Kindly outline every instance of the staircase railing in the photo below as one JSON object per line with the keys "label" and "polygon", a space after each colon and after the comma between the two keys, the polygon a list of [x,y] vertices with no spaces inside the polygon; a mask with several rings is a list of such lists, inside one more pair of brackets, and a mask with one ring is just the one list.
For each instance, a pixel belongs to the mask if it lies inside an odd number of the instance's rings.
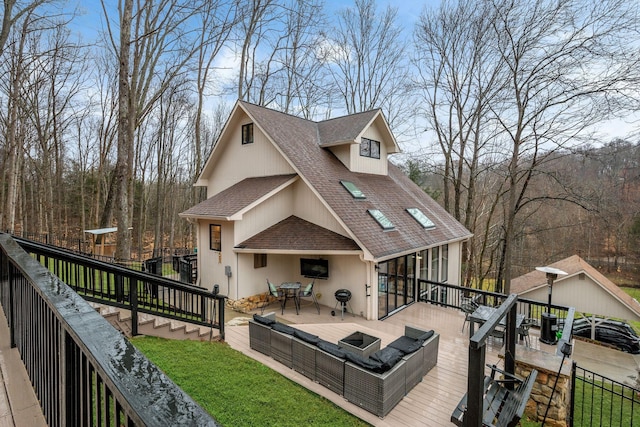
{"label": "staircase railing", "polygon": [[[120,334],[82,298],[20,247],[8,234],[0,234],[0,301],[9,326],[11,345],[19,351],[48,425],[54,426],[75,425],[116,425],[127,426],[148,425],[161,426],[192,425],[215,426],[220,425]],[[65,274],[86,274],[82,269],[72,269]],[[59,262],[57,268],[70,267],[70,263]],[[106,274],[91,270],[91,274]],[[133,278],[123,274],[128,282]],[[45,256],[46,265],[52,264]]]}
{"label": "staircase railing", "polygon": [[204,288],[184,283],[83,256],[66,250],[19,238],[14,238],[17,243],[50,271],[58,277],[86,300],[122,308],[131,311],[132,325],[132,335],[138,335],[138,313],[145,313],[214,328],[219,330],[219,338],[224,339],[224,307],[226,296],[212,293]]}

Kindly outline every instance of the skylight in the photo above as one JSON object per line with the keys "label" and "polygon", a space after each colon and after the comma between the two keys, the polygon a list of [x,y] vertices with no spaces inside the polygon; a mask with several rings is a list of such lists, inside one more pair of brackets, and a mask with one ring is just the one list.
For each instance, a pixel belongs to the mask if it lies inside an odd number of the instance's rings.
{"label": "skylight", "polygon": [[394,229],[394,225],[393,224],[380,210],[376,209],[368,209],[367,211],[379,224],[384,230],[389,230]]}
{"label": "skylight", "polygon": [[349,193],[356,199],[365,199],[366,197],[362,191],[354,184],[352,182],[341,180],[340,182]]}
{"label": "skylight", "polygon": [[419,223],[425,228],[428,229],[435,228],[435,224],[418,208],[406,208],[407,212]]}

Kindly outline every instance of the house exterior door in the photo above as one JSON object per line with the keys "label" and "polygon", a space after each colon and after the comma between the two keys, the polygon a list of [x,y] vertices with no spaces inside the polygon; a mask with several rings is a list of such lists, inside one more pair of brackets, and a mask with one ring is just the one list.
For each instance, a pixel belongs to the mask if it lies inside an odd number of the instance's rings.
{"label": "house exterior door", "polygon": [[386,317],[394,312],[415,301],[415,297],[416,279],[415,281],[416,257],[415,253],[383,262],[378,264],[378,318],[381,319]]}

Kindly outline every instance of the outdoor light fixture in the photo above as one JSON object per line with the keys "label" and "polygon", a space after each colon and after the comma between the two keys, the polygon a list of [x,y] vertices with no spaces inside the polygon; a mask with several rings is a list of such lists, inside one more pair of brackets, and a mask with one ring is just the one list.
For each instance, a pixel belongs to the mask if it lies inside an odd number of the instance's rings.
{"label": "outdoor light fixture", "polygon": [[552,289],[554,281],[559,275],[567,275],[568,273],[558,269],[546,266],[548,267],[536,267],[537,270],[545,273],[548,285],[549,285],[548,292],[548,299],[547,312],[542,314],[542,328],[540,341],[546,344],[550,344],[552,345],[556,343],[556,338],[555,333],[557,330],[556,315],[551,314],[552,294]]}
{"label": "outdoor light fixture", "polygon": [[560,275],[565,275],[569,274],[565,272],[556,268],[550,267],[536,267],[536,270],[541,271],[546,273],[547,282],[549,286],[548,295],[548,308],[546,312],[551,313],[552,289],[554,280]]}

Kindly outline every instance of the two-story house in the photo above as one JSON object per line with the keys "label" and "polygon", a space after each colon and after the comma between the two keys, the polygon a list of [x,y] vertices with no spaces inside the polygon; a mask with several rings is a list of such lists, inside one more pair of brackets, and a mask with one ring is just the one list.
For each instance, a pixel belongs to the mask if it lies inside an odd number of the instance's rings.
{"label": "two-story house", "polygon": [[314,290],[321,304],[334,308],[336,290],[346,288],[352,292],[351,306],[354,312],[370,319],[383,318],[417,300],[416,277],[459,285],[461,274],[461,245],[471,234],[387,158],[400,150],[381,111],[376,110],[318,122],[311,121],[240,101],[235,106],[195,185],[207,187],[207,200],[180,214],[198,225],[198,268],[200,285],[210,288],[219,283],[220,291],[235,300],[267,291],[267,279],[274,283],[297,281],[306,284],[316,277]]}

